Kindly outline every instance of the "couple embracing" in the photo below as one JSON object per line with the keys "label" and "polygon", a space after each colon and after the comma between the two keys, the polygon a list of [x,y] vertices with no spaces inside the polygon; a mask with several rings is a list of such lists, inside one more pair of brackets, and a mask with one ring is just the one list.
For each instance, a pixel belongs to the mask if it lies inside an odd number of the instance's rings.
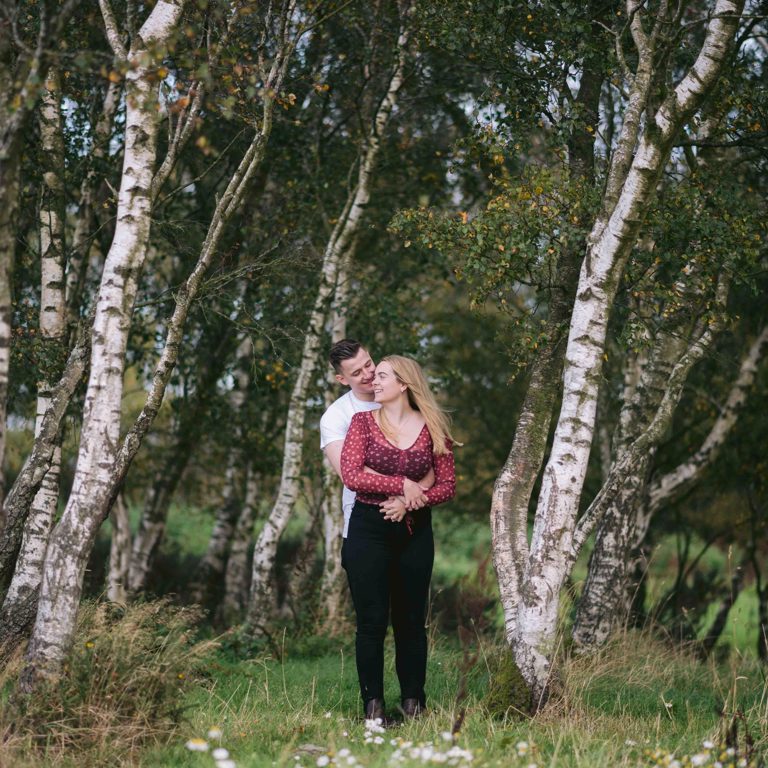
{"label": "couple embracing", "polygon": [[400,710],[405,718],[415,717],[424,710],[427,645],[425,620],[434,553],[430,507],[450,500],[455,494],[454,445],[448,417],[438,404],[418,363],[409,358],[392,354],[375,365],[366,349],[357,341],[346,339],[334,344],[329,357],[339,383],[351,389],[328,408],[321,420],[321,448],[343,482],[344,536],[341,561],[347,575],[356,616],[356,660],[365,717],[385,721],[383,671],[383,643],[391,613],[395,645],[397,674],[401,691]]}

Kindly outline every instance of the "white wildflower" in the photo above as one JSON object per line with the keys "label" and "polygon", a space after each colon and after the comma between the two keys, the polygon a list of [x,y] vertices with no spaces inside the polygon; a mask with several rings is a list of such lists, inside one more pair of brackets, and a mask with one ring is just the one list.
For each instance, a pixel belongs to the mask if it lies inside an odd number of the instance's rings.
{"label": "white wildflower", "polygon": [[692,766],[701,766],[705,764],[709,759],[709,755],[706,753],[698,753],[691,756],[690,760]]}
{"label": "white wildflower", "polygon": [[214,740],[222,738],[223,733],[221,729],[217,726],[213,726],[208,730],[207,735],[208,738]]}
{"label": "white wildflower", "polygon": [[323,755],[318,757],[316,761],[316,765],[320,768],[324,768],[324,767],[329,765],[331,759],[327,755]]}
{"label": "white wildflower", "polygon": [[631,739],[627,739],[626,741],[625,739],[625,745],[628,746],[636,746],[637,744],[637,742]]}
{"label": "white wildflower", "polygon": [[233,760],[229,759],[220,760],[216,761],[216,768],[236,768],[236,764]]}
{"label": "white wildflower", "polygon": [[441,737],[443,741],[449,742],[453,742],[453,737],[452,733],[448,731],[445,731],[441,733]]}
{"label": "white wildflower", "polygon": [[733,747],[728,747],[724,753],[728,756],[734,756],[735,754],[735,748]]}
{"label": "white wildflower", "polygon": [[349,755],[346,759],[347,764],[351,766],[356,764],[357,760],[353,755]]}
{"label": "white wildflower", "polygon": [[384,743],[384,738],[378,735],[373,738],[373,743],[379,745]]}
{"label": "white wildflower", "polygon": [[325,720],[326,719],[330,719],[332,715],[333,714],[329,711],[326,711],[324,715]]}
{"label": "white wildflower", "polygon": [[191,751],[205,752],[208,751],[209,747],[208,743],[204,739],[200,738],[193,738],[186,742],[186,748]]}
{"label": "white wildflower", "polygon": [[342,748],[342,749],[338,751],[337,756],[340,757],[346,757],[350,755],[351,753],[349,749],[347,748]]}
{"label": "white wildflower", "polygon": [[706,749],[711,749],[714,747],[714,743],[710,740],[705,740],[702,742],[702,746]]}
{"label": "white wildflower", "polygon": [[227,749],[220,747],[215,749],[211,752],[212,756],[215,760],[224,760],[229,758],[229,753]]}

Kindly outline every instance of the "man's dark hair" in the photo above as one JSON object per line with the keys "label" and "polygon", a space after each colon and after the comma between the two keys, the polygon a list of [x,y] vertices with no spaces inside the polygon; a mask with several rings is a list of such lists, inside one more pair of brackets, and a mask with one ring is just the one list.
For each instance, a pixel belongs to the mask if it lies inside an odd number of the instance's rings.
{"label": "man's dark hair", "polygon": [[333,345],[330,351],[329,356],[330,363],[334,369],[338,374],[342,374],[341,362],[356,356],[362,347],[362,344],[358,341],[351,339],[343,339]]}

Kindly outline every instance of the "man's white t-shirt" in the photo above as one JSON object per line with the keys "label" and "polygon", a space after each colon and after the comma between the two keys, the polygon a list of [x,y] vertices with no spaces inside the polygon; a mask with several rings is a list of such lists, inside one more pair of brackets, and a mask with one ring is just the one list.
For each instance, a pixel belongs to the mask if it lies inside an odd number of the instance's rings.
{"label": "man's white t-shirt", "polygon": [[[355,397],[351,390],[331,404],[320,419],[320,446],[323,450],[327,445],[338,440],[344,440],[348,431],[354,414],[363,411],[370,411],[380,408],[380,404],[373,401],[363,401]],[[343,537],[347,537],[349,521],[355,500],[356,494],[345,486],[343,490],[342,503],[344,518]]]}

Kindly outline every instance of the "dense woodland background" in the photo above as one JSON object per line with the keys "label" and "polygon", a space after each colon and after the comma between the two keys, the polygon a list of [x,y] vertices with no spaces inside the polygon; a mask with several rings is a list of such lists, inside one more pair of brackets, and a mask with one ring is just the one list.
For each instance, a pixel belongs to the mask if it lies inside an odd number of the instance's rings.
{"label": "dense woodland background", "polygon": [[495,638],[513,669],[503,686],[515,711],[537,712],[568,678],[563,654],[589,655],[632,626],[702,659],[768,659],[768,540],[766,243],[768,6],[763,2],[572,2],[274,0],[114,2],[3,0],[0,22],[0,656],[6,668],[6,696],[28,696],[68,674],[82,598],[111,605],[201,605],[200,625],[225,635],[235,656],[266,648],[280,656],[280,637],[350,637],[350,615],[340,563],[340,487],[318,449],[319,414],[341,392],[330,376],[326,350],[344,335],[362,340],[374,356],[408,353],[425,365],[460,438],[457,499],[436,512],[439,552],[433,610],[440,632]]}

